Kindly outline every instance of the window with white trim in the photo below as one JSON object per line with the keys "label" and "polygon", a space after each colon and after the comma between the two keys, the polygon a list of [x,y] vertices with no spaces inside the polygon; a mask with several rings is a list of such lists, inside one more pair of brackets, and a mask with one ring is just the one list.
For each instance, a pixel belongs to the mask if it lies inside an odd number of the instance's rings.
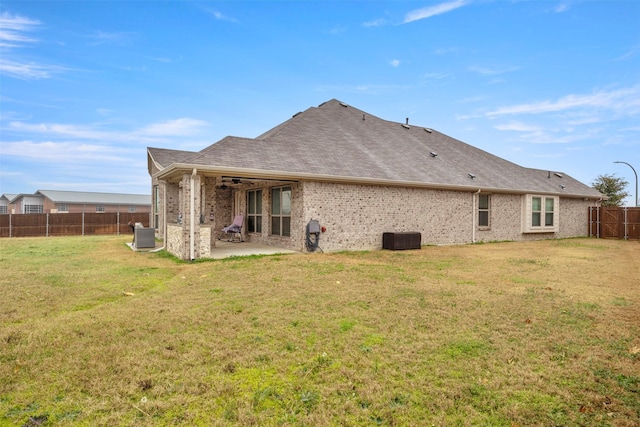
{"label": "window with white trim", "polygon": [[544,232],[559,232],[559,196],[526,195],[523,216],[523,232],[527,233]]}
{"label": "window with white trim", "polygon": [[61,213],[68,212],[68,205],[66,204],[58,204],[57,207],[57,211]]}
{"label": "window with white trim", "polygon": [[0,205],[0,214],[7,214],[7,206],[3,205]]}
{"label": "window with white trim", "polygon": [[271,234],[281,236],[290,236],[291,218],[291,198],[292,194],[291,187],[282,187],[278,188],[272,188],[271,193]]}
{"label": "window with white trim", "polygon": [[128,206],[128,213],[135,213],[137,211],[137,207],[135,206]]}
{"label": "window with white trim", "polygon": [[105,212],[105,208],[104,205],[96,205],[96,213],[103,213]]}
{"label": "window with white trim", "polygon": [[486,194],[479,194],[478,201],[478,228],[485,229],[490,229],[490,195]]}

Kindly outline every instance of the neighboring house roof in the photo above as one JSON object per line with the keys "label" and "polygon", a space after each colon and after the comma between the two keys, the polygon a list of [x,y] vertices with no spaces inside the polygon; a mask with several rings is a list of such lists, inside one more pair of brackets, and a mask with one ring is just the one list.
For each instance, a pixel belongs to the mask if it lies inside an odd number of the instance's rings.
{"label": "neighboring house roof", "polygon": [[0,195],[0,199],[6,199],[7,202],[12,203],[10,202],[18,196],[18,194],[13,194],[5,193],[4,195],[3,193],[1,197]]}
{"label": "neighboring house roof", "polygon": [[63,191],[51,190],[38,190],[34,195],[41,195],[48,198],[55,203],[82,204],[96,204],[119,205],[151,205],[151,195],[127,194],[92,192]]}
{"label": "neighboring house roof", "polygon": [[525,168],[429,128],[384,120],[334,99],[295,115],[290,119],[254,139],[228,136],[198,152],[177,151],[174,158],[167,150],[150,148],[149,153],[161,170],[156,174],[159,178],[168,177],[192,168],[211,173],[264,176],[272,178],[307,179],[470,190],[480,189],[484,191],[555,194],[572,197],[602,197],[599,192],[563,173],[538,169]]}
{"label": "neighboring house roof", "polygon": [[9,203],[14,204],[20,199],[24,198],[25,197],[35,197],[33,196],[42,197],[35,194],[28,194],[22,193],[20,194],[15,194],[9,195],[13,197],[9,199]]}

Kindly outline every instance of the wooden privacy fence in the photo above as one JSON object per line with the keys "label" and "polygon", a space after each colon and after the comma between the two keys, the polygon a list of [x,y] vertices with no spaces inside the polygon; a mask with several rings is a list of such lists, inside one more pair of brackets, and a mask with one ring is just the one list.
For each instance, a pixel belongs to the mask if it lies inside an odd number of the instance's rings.
{"label": "wooden privacy fence", "polygon": [[149,227],[149,213],[45,213],[41,214],[6,214],[0,215],[0,237],[31,237],[85,235],[132,234],[127,222],[141,222],[145,227]]}
{"label": "wooden privacy fence", "polygon": [[589,218],[589,237],[610,238],[640,240],[640,207],[590,207],[588,212]]}

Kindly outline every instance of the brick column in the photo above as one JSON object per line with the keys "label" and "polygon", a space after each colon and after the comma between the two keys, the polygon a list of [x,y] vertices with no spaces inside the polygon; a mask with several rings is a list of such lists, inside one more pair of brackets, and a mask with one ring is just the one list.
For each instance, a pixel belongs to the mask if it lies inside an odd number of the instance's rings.
{"label": "brick column", "polygon": [[191,259],[191,214],[191,182],[193,178],[194,201],[193,206],[193,226],[194,250],[193,259],[198,259],[200,256],[199,240],[200,242],[200,225],[201,203],[201,191],[200,187],[202,177],[197,174],[193,177],[191,173],[184,173],[182,179],[181,186],[182,196],[180,202],[180,211],[182,214],[182,240],[183,244],[181,254],[181,258],[185,260]]}

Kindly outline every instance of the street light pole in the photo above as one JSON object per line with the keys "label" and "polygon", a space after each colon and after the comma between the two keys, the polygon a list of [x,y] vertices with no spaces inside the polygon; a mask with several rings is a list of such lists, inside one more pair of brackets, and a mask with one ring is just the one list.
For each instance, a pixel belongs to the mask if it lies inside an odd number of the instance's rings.
{"label": "street light pole", "polygon": [[635,205],[636,207],[640,206],[638,196],[639,198],[638,191],[638,176],[636,171],[631,164],[628,163],[623,161],[616,161],[613,163],[620,163],[628,165],[633,171],[635,176]]}

